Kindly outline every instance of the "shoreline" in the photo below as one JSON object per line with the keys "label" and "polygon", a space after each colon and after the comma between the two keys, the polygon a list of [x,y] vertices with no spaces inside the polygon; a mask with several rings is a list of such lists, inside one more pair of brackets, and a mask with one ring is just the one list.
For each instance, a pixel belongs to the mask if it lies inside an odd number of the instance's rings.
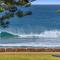
{"label": "shoreline", "polygon": [[0,48],[0,52],[60,52],[60,48]]}

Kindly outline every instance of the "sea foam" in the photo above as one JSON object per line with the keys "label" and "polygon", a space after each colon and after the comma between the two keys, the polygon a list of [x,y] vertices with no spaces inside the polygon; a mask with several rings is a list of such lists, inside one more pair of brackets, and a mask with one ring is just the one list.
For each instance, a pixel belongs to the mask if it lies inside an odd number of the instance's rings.
{"label": "sea foam", "polygon": [[8,33],[9,33],[13,35],[17,35],[19,39],[20,38],[60,38],[60,31],[58,30],[50,30],[48,31],[49,30],[39,33],[34,33],[32,32],[28,34],[26,33],[21,33],[23,34],[18,33],[14,33],[9,31]]}
{"label": "sea foam", "polygon": [[41,44],[29,43],[24,44],[26,43],[16,43],[14,44],[0,44],[0,46],[5,47],[19,47],[23,46],[27,47],[31,46],[29,47],[60,47],[60,45],[54,45],[48,44],[50,45],[45,44]]}
{"label": "sea foam", "polygon": [[52,30],[54,31],[45,31],[38,34],[36,33],[24,34],[20,34],[19,37],[22,38],[35,38],[33,37],[38,38],[59,38],[60,36],[60,31],[55,30],[57,31]]}

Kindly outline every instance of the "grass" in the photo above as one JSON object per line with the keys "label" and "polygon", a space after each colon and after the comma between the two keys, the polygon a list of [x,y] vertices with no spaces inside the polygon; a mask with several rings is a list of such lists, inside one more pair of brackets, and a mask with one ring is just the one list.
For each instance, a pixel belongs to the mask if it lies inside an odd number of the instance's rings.
{"label": "grass", "polygon": [[48,52],[34,52],[36,53],[32,52],[19,52],[21,53],[15,52],[16,53],[11,52],[11,53],[6,52],[4,53],[0,53],[0,60],[60,60],[60,58],[56,57],[53,57],[52,54],[59,54],[60,52],[56,53],[58,52],[50,52],[52,53]]}

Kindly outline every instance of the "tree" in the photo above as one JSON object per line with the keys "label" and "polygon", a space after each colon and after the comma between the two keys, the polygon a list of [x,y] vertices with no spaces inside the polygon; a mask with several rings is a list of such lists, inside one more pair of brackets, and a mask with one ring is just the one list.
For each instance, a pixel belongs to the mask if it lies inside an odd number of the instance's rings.
{"label": "tree", "polygon": [[[30,4],[31,1],[27,0],[0,0],[0,13],[5,11],[9,11],[7,12],[5,12],[4,15],[0,16],[0,26],[5,27],[7,27],[10,22],[9,23],[9,19],[15,16],[15,15],[19,17],[28,16],[26,15],[31,15],[33,13],[31,11],[27,11],[25,12],[20,10],[19,12],[17,6],[22,6],[27,7],[31,6],[31,2]],[[31,0],[33,1],[35,0]]]}

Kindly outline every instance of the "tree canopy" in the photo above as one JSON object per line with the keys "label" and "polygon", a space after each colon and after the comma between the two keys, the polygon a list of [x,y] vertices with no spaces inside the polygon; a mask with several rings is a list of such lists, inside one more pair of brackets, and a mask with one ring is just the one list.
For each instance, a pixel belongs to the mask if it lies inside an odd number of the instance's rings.
{"label": "tree canopy", "polygon": [[[35,0],[0,0],[0,13],[5,12],[4,15],[0,16],[0,26],[5,27],[7,27],[10,22],[9,23],[9,19],[15,16],[16,15],[18,17],[23,17],[29,15],[33,14],[32,13],[31,11],[26,11],[26,12],[19,10],[19,12],[17,6],[20,6],[18,7],[22,6],[27,7],[27,8],[31,6],[31,2]],[[7,11],[8,11],[8,12],[7,13]]]}

